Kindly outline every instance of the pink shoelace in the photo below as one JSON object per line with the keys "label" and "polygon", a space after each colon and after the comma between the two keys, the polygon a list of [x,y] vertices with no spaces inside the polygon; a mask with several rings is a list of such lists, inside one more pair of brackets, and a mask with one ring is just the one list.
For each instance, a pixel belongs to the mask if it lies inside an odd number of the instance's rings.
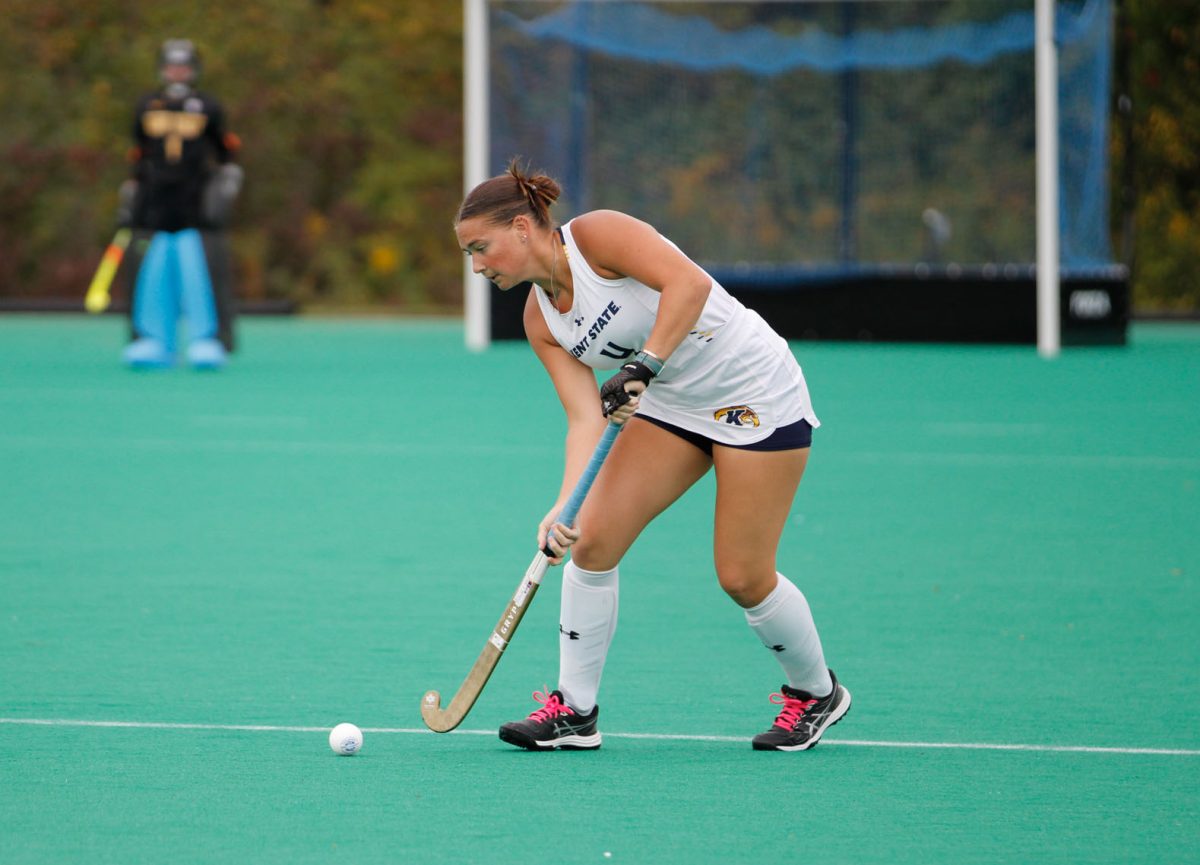
{"label": "pink shoelace", "polygon": [[535,710],[530,714],[529,719],[539,723],[562,714],[571,715],[575,712],[564,703],[560,701],[557,695],[547,688],[545,692],[537,691],[533,692],[533,700],[543,704],[541,708]]}
{"label": "pink shoelace", "polygon": [[771,694],[769,698],[770,702],[784,707],[775,720],[774,725],[788,731],[794,730],[797,724],[807,710],[818,703],[818,699],[811,699],[806,701],[793,698],[781,693],[777,692]]}

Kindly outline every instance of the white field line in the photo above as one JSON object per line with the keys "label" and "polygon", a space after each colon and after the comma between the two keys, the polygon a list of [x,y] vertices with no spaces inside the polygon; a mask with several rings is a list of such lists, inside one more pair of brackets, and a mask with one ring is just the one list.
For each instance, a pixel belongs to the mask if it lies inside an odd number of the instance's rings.
{"label": "white field line", "polygon": [[[1030,752],[1115,754],[1128,755],[1200,756],[1200,749],[1181,749],[1019,744],[885,741],[881,740],[842,740],[823,738],[820,744],[828,746],[890,748],[974,750]],[[216,731],[303,733],[327,733],[331,728],[326,726],[251,725],[62,719],[11,718],[0,716],[0,724],[29,726]],[[606,738],[644,740],[727,743],[745,744],[750,737],[678,734],[604,732]],[[363,727],[363,733],[432,735],[432,731],[421,728]],[[452,735],[495,736],[495,730],[456,730]]]}

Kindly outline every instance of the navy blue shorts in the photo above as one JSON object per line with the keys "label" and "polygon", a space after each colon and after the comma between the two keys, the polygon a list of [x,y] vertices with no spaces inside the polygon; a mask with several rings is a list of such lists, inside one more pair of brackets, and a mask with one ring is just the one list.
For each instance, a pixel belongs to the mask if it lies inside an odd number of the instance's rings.
{"label": "navy blue shorts", "polygon": [[[768,437],[755,443],[744,445],[727,445],[717,442],[722,446],[745,450],[762,451],[774,451],[807,448],[811,446],[813,428],[806,420],[801,419],[793,423],[779,428]],[[714,441],[704,436],[655,418],[636,413],[635,417],[648,421],[680,437],[699,448],[711,457],[713,452]]]}

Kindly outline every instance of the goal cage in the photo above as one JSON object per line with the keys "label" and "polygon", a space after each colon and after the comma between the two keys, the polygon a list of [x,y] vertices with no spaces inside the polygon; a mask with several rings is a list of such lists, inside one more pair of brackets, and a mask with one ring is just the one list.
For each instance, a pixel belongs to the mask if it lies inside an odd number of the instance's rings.
{"label": "goal cage", "polygon": [[[1033,341],[1037,327],[1038,166],[1034,0],[796,0],[680,2],[676,0],[466,0],[466,186],[501,172],[515,155],[558,178],[565,189],[555,214],[562,221],[597,207],[624,210],[651,223],[790,338]],[[1064,342],[1124,342],[1128,317],[1127,274],[1112,258],[1109,239],[1108,125],[1113,25],[1112,0],[1054,3],[1053,32],[1057,81],[1056,239]],[[520,336],[524,291],[500,293],[467,272],[468,344]]]}

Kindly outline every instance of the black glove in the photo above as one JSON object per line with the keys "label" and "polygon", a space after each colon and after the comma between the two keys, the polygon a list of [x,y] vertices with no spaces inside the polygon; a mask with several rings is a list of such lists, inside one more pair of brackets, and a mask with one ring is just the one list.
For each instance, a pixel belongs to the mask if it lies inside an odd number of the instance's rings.
{"label": "black glove", "polygon": [[207,225],[213,228],[225,228],[230,221],[234,203],[238,197],[243,183],[244,173],[241,167],[235,163],[229,162],[220,166],[207,181],[202,194],[202,215]]}
{"label": "black glove", "polygon": [[650,382],[662,368],[662,362],[656,357],[645,352],[639,352],[634,358],[621,366],[619,371],[602,384],[600,392],[603,414],[606,417],[630,400],[631,396],[625,389],[627,382],[636,381],[648,386]]}
{"label": "black glove", "polygon": [[118,205],[116,215],[116,228],[128,228],[132,227],[139,186],[138,181],[131,179],[127,179],[120,185],[118,195]]}

